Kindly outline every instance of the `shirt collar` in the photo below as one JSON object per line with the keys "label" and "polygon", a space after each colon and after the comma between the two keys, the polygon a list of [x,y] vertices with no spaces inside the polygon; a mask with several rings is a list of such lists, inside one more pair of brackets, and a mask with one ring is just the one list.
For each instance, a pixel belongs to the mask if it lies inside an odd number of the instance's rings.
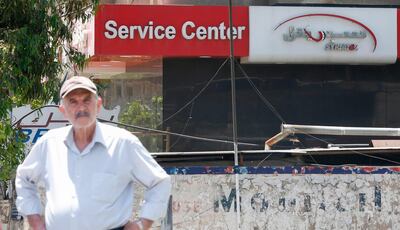
{"label": "shirt collar", "polygon": [[106,143],[104,135],[105,135],[105,132],[103,130],[103,125],[99,122],[96,119],[96,124],[95,133],[93,138],[93,142],[95,143],[99,143],[106,147]]}
{"label": "shirt collar", "polygon": [[[95,131],[92,142],[94,144],[99,143],[103,145],[104,146],[106,146],[104,135],[106,133],[102,132],[102,128],[103,130],[102,124],[100,124],[97,120],[96,123]],[[68,145],[69,146],[74,146],[73,133],[72,125],[69,125],[68,129],[64,138],[64,143]]]}

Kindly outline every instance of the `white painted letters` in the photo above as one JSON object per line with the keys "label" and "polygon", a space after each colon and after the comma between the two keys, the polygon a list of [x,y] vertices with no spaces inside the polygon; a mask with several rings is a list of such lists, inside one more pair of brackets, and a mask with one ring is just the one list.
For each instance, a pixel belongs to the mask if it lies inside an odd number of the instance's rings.
{"label": "white painted letters", "polygon": [[[166,39],[171,40],[176,38],[176,28],[171,25],[167,26],[159,25],[155,25],[153,21],[149,21],[146,25],[119,25],[115,20],[108,20],[105,24],[105,30],[104,34],[107,39],[137,39],[146,40],[144,39],[153,40],[151,39],[159,40]],[[183,39],[188,40],[225,40],[230,39],[230,28],[226,26],[224,22],[222,22],[217,25],[196,25],[196,23],[192,21],[185,21],[181,27],[181,35]],[[233,39],[242,39],[247,26],[233,26],[232,31]]]}
{"label": "white painted letters", "polygon": [[117,34],[117,30],[114,28],[118,25],[117,24],[115,21],[111,20],[110,20],[108,21],[107,21],[105,25],[106,30],[105,34],[104,32],[106,38],[111,39],[112,39],[116,38]]}

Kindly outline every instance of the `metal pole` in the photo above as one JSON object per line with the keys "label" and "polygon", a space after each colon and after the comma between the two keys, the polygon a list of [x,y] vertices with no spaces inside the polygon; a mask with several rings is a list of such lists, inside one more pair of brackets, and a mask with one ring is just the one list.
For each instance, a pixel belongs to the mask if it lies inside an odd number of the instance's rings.
{"label": "metal pole", "polygon": [[326,126],[304,125],[286,124],[282,124],[281,128],[281,132],[269,139],[265,143],[265,150],[269,150],[275,144],[284,139],[288,136],[294,134],[324,135],[351,136],[382,136],[387,137],[396,136],[400,136],[400,128],[389,128],[367,127],[356,127],[334,126]]}
{"label": "metal pole", "polygon": [[327,135],[347,135],[352,136],[350,135],[357,136],[400,136],[400,128],[389,128],[367,127],[355,127],[333,126],[323,126],[305,125],[283,124],[282,127],[282,132],[289,133],[299,133]]}
{"label": "metal pole", "polygon": [[[229,0],[229,33],[230,55],[230,61],[231,83],[231,88],[232,110],[232,114],[233,136],[234,158],[234,165],[237,166],[239,165],[238,154],[238,150],[237,129],[236,106],[236,97],[235,74],[235,61],[234,56],[233,35],[233,31],[232,26],[233,28],[232,11],[232,0]],[[236,171],[235,175],[235,179],[236,201],[236,209],[237,229],[240,230],[240,216],[241,218],[240,209],[240,196],[239,175]]]}

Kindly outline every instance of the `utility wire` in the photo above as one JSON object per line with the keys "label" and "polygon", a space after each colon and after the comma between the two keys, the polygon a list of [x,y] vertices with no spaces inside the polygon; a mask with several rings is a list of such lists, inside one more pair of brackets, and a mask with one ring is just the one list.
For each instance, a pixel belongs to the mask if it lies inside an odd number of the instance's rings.
{"label": "utility wire", "polygon": [[[264,103],[274,114],[276,116],[281,120],[281,122],[285,124],[285,122],[283,118],[270,102],[265,98],[252,81],[248,75],[244,70],[240,64],[241,63],[237,63],[240,69],[256,93]],[[376,156],[364,153],[354,150],[350,150],[350,151],[360,155],[366,156],[372,158],[381,160],[386,161],[392,163],[399,164],[400,166],[400,162],[395,161],[381,157]],[[318,140],[327,144],[332,144],[327,141],[307,133],[302,132],[304,134]],[[312,155],[313,154],[308,153],[308,154],[315,163],[319,165],[319,164]],[[261,163],[267,159],[265,159],[260,162]],[[299,142],[304,146],[303,143]],[[298,139],[300,138],[295,137]],[[269,157],[268,155],[267,158]]]}
{"label": "utility wire", "polygon": [[[371,158],[378,159],[384,161],[391,162],[389,163],[394,163],[400,165],[400,162],[395,161],[385,158],[372,155],[360,152],[355,150],[349,149],[349,151],[359,155],[366,156]],[[305,132],[300,132],[303,134],[313,138],[322,142],[326,144],[333,144],[321,138],[319,138],[313,135],[309,134]]]}
{"label": "utility wire", "polygon": [[[173,135],[187,138],[200,140],[213,142],[226,143],[233,143],[233,141],[216,139],[200,137],[193,136],[176,133],[165,131],[154,129],[131,125],[118,122],[109,121],[104,119],[98,118],[97,118],[99,121],[104,122],[110,123],[127,127],[138,129],[138,130],[149,131],[162,134]],[[19,123],[25,118],[31,114],[44,108],[57,108],[60,106],[56,105],[45,105],[31,111],[23,116],[11,125],[13,127]],[[260,146],[262,145],[252,143],[240,142],[239,143],[239,144],[249,146]]]}
{"label": "utility wire", "polygon": [[[98,118],[96,118],[100,121],[114,124],[137,129],[145,131],[149,131],[163,134],[172,135],[178,136],[191,139],[206,141],[223,143],[227,143],[232,144],[233,142],[234,141],[226,140],[216,139],[201,137],[194,136],[177,133],[149,128],[142,127],[134,125],[120,123],[120,122],[109,121],[104,119]],[[252,143],[240,142],[239,143],[239,144],[249,146],[260,146],[262,145]]]}
{"label": "utility wire", "polygon": [[257,164],[256,168],[257,168],[266,160],[273,154],[271,153],[269,154]]}
{"label": "utility wire", "polygon": [[235,60],[236,61],[239,68],[246,78],[256,93],[264,103],[282,123],[286,124],[285,120],[283,118],[280,114],[275,108],[262,94],[258,89],[239,63]]}
{"label": "utility wire", "polygon": [[[205,141],[224,143],[228,143],[232,144],[233,142],[234,141],[216,139],[200,137],[193,136],[176,133],[147,128],[138,126],[125,124],[117,122],[114,122],[98,118],[99,121],[111,123],[127,127],[135,128],[141,130],[146,131],[150,131],[158,133],[178,136],[186,138],[195,139]],[[12,128],[13,127],[18,124],[25,118],[31,114],[44,108],[57,108],[60,106],[56,105],[45,105],[31,111],[23,116],[12,124]],[[393,163],[400,165],[400,162],[395,161],[381,157],[376,156],[368,154],[353,150],[349,150],[355,153],[361,155],[372,158]],[[327,144],[331,144],[331,143],[325,140],[304,132],[301,133],[303,134],[320,141]],[[241,142],[237,143],[241,145],[253,146],[257,146],[259,147],[260,145],[252,143]],[[314,165],[321,165],[312,156],[312,154],[308,153],[308,154],[313,160],[316,164]],[[261,163],[267,159],[265,159],[260,162]],[[304,147],[303,143],[299,142],[303,145]],[[268,158],[269,156],[265,157]]]}
{"label": "utility wire", "polygon": [[[320,165],[319,164],[315,158],[313,157],[311,153],[307,152],[306,152],[307,154],[312,160],[316,165]],[[296,134],[292,134],[292,136],[294,136],[299,142],[303,148],[307,148],[306,147],[300,139]]]}
{"label": "utility wire", "polygon": [[228,57],[220,66],[211,78],[206,84],[192,99],[179,109],[176,112],[165,119],[159,124],[156,126],[158,127],[162,126],[161,125],[175,116],[192,103],[198,98],[201,94],[211,83],[218,74],[222,68],[227,62],[229,59]]}
{"label": "utility wire", "polygon": [[[192,114],[194,105],[194,102],[193,102],[191,107],[190,112],[188,116],[184,126],[180,133],[183,134],[185,133],[186,129],[188,126],[189,122],[192,118]],[[170,150],[171,149],[180,141],[181,137],[178,137],[176,141],[170,146]]]}
{"label": "utility wire", "polygon": [[[241,64],[236,61],[238,60],[235,60],[239,68],[249,83],[250,85],[262,101],[279,120],[284,124],[286,123],[285,120],[275,108],[269,101],[270,100],[266,99],[248,75],[244,70],[241,65]],[[318,163],[312,155],[308,153],[312,160],[317,164],[319,164]],[[261,161],[260,162],[257,166],[257,167],[269,157],[271,155],[269,155]],[[299,141],[302,146],[304,147],[304,145],[297,136],[294,135]]]}

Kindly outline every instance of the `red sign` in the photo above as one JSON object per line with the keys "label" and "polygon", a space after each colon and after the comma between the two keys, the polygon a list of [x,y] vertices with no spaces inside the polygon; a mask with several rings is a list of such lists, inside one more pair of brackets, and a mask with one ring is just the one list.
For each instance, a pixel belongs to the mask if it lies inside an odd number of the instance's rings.
{"label": "red sign", "polygon": [[[230,51],[229,44],[230,33],[229,22],[229,8],[226,6],[165,6],[123,5],[101,5],[95,17],[95,55],[129,55],[170,56],[229,56]],[[249,52],[249,24],[248,7],[233,7],[233,25],[232,30],[234,42],[234,56],[248,56]]]}

